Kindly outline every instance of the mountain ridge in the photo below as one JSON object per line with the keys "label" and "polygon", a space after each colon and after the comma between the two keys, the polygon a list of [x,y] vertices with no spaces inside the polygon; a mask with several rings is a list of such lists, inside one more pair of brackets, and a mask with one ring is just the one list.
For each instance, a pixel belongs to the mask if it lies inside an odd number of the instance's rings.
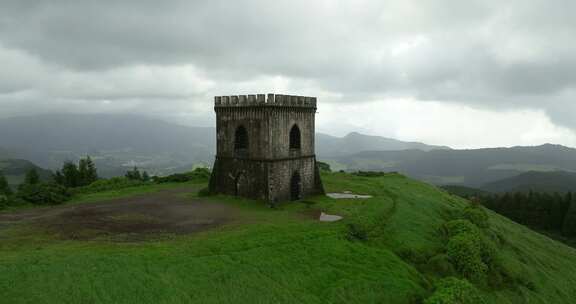
{"label": "mountain ridge", "polygon": [[[88,154],[92,156],[101,169],[104,176],[111,176],[123,173],[118,169],[134,166],[150,169],[152,173],[165,174],[188,169],[194,164],[210,165],[214,158],[216,146],[215,127],[194,127],[180,125],[153,118],[127,114],[45,114],[44,115],[17,117],[0,119],[0,157],[4,155],[27,159],[49,169],[57,169],[65,160],[76,160]],[[417,143],[409,143],[381,137],[364,135],[354,132],[342,138],[320,133],[317,137],[318,156],[331,155],[329,151],[344,151],[348,153],[355,153],[366,147],[382,149],[402,150],[405,146],[416,147],[429,150],[438,147]],[[2,154],[2,149],[8,151]]]}

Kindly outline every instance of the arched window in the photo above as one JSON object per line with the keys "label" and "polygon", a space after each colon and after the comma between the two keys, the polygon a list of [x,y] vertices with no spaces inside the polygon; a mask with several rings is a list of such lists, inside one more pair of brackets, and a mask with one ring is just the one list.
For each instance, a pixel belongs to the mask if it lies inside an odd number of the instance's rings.
{"label": "arched window", "polygon": [[290,146],[289,144],[290,149],[300,149],[301,147],[301,133],[297,125],[294,125],[291,130],[290,133]]}
{"label": "arched window", "polygon": [[236,130],[235,134],[234,149],[237,152],[242,151],[246,151],[248,148],[248,133],[245,127],[243,126],[239,126]]}

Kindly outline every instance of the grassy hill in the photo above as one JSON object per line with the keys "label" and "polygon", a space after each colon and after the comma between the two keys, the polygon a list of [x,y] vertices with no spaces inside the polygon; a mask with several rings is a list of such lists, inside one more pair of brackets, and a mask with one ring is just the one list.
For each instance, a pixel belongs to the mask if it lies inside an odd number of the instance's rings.
{"label": "grassy hill", "polygon": [[[263,203],[222,196],[201,199],[204,204],[225,204],[238,210],[239,221],[215,229],[192,235],[168,235],[142,242],[119,242],[104,238],[88,241],[65,239],[36,227],[21,225],[0,231],[0,302],[7,303],[322,303],[419,303],[434,294],[436,283],[451,272],[445,263],[437,263],[446,253],[446,238],[441,229],[453,216],[468,206],[468,202],[429,185],[395,174],[378,177],[363,177],[340,173],[323,175],[326,189],[331,192],[349,191],[373,195],[371,199],[353,200],[336,200],[319,196],[302,203],[296,202],[282,205],[276,210],[267,208]],[[494,213],[488,211],[488,225],[481,230],[495,245],[499,276],[489,273],[485,282],[473,284],[485,303],[571,303],[576,295],[576,251]],[[310,214],[320,211],[345,216],[343,221],[331,223],[317,222]],[[188,199],[191,203],[200,199],[190,194]],[[431,302],[436,303],[464,303],[460,302]]]}
{"label": "grassy hill", "polygon": [[540,192],[576,192],[576,173],[563,171],[543,172],[530,171],[513,177],[489,183],[483,186],[482,189],[491,192],[527,192],[531,191]]}
{"label": "grassy hill", "polygon": [[48,180],[51,176],[51,171],[43,169],[30,162],[26,160],[16,159],[4,159],[0,158],[0,170],[7,178],[8,182],[11,186],[15,186],[23,182],[25,176],[28,171],[34,168],[38,171],[39,175],[42,180]]}

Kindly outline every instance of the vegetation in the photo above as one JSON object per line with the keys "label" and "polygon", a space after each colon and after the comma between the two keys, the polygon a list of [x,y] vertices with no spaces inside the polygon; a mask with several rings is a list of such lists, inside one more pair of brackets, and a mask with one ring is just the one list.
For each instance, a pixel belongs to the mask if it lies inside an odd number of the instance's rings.
{"label": "vegetation", "polygon": [[207,181],[210,177],[211,171],[206,168],[199,167],[190,172],[186,173],[173,174],[168,176],[162,177],[154,177],[153,180],[157,183],[176,183],[180,182],[201,181]]}
{"label": "vegetation", "polygon": [[485,303],[477,289],[471,284],[465,280],[458,279],[453,277],[449,277],[441,280],[437,283],[434,294],[423,303],[426,304],[478,304]]}
{"label": "vegetation", "polygon": [[1,170],[0,173],[0,195],[1,195],[5,197],[12,195],[13,192],[9,185],[5,176]]}
{"label": "vegetation", "polygon": [[36,185],[40,183],[40,178],[36,169],[34,168],[33,168],[29,170],[25,176],[24,182],[23,185]]}
{"label": "vegetation", "polygon": [[40,168],[34,164],[28,161],[19,159],[2,159],[0,156],[0,171],[2,171],[5,178],[6,178],[7,182],[13,190],[17,188],[18,185],[24,182],[25,175],[32,169],[36,170],[39,176],[41,181],[50,181],[52,173],[50,171]]}
{"label": "vegetation", "polygon": [[534,171],[530,171],[508,178],[499,180],[486,184],[482,188],[487,191],[496,193],[515,192],[545,192],[552,193],[557,192],[564,193],[576,191],[576,173],[572,172],[558,171],[542,172]]}
{"label": "vegetation", "polygon": [[70,188],[81,187],[89,185],[97,181],[98,179],[97,169],[95,165],[89,155],[85,158],[81,158],[78,165],[70,161],[65,162],[61,170],[56,172],[53,177],[54,181],[58,184]]}
{"label": "vegetation", "polygon": [[381,177],[385,176],[389,174],[395,174],[395,172],[393,173],[389,173],[378,171],[358,171],[352,173],[353,175],[365,177]]}
{"label": "vegetation", "polygon": [[[97,241],[63,240],[36,227],[22,226],[0,231],[0,294],[5,302],[176,303],[195,302],[246,303],[570,303],[576,295],[576,251],[483,208],[428,185],[394,174],[377,177],[368,177],[342,173],[323,173],[323,181],[328,192],[350,191],[372,195],[370,199],[336,200],[322,196],[307,198],[312,204],[286,203],[271,211],[264,203],[224,196],[205,198],[190,197],[190,200],[200,199],[202,204],[226,204],[237,209],[239,216],[235,222],[220,228],[189,236],[166,235],[155,240],[138,243],[113,243],[104,238]],[[344,220],[332,223],[323,223],[306,216],[311,208],[343,216]],[[150,189],[171,184],[149,184],[135,189]],[[97,195],[116,195],[116,190]]]}
{"label": "vegetation", "polygon": [[441,186],[441,188],[452,194],[460,196],[466,198],[470,198],[490,195],[492,193],[490,192],[475,188],[459,185],[444,185],[446,186]]}
{"label": "vegetation", "polygon": [[53,183],[39,183],[35,184],[23,184],[19,189],[15,197],[21,201],[36,205],[54,205],[61,204],[65,202],[70,199],[71,195],[66,188],[60,185]]}
{"label": "vegetation", "polygon": [[[157,183],[207,182],[210,172],[207,168],[199,168],[187,173],[176,174],[165,177],[150,177],[147,172],[141,172],[137,167],[127,172],[125,177],[118,177],[107,179],[98,179],[97,168],[89,156],[80,160],[78,165],[69,161],[64,163],[62,169],[56,172],[51,181],[41,181],[37,169],[33,167],[27,172],[23,182],[18,188],[17,193],[13,193],[7,183],[3,183],[3,175],[0,173],[0,209],[24,207],[28,205],[55,205],[65,203],[74,197],[72,196],[95,194],[107,191],[115,191],[119,193],[136,193],[140,191],[122,191],[125,189],[146,186]],[[91,198],[107,198],[106,196],[94,195]],[[83,201],[77,197],[76,201]]]}
{"label": "vegetation", "polygon": [[330,164],[329,164],[325,162],[318,161],[316,162],[320,170],[320,171],[325,172],[332,172]]}
{"label": "vegetation", "polygon": [[530,192],[526,193],[511,193],[497,194],[481,197],[480,199],[483,205],[517,222],[538,230],[543,230],[555,232],[568,237],[572,237],[576,236],[576,194],[570,193],[563,194],[555,193],[547,193]]}

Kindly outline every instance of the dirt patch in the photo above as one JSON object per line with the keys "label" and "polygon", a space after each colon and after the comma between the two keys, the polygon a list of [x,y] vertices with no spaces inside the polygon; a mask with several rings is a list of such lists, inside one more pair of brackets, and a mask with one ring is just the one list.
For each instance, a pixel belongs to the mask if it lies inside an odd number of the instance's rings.
{"label": "dirt patch", "polygon": [[64,239],[89,240],[102,238],[119,241],[137,241],[164,234],[189,234],[214,228],[240,219],[239,210],[232,206],[199,199],[191,200],[185,197],[185,193],[192,193],[194,189],[187,187],[129,198],[117,199],[99,203],[91,203],[75,205],[67,205],[51,208],[44,208],[12,213],[0,214],[0,227],[6,227],[15,224],[28,224],[46,231]]}

